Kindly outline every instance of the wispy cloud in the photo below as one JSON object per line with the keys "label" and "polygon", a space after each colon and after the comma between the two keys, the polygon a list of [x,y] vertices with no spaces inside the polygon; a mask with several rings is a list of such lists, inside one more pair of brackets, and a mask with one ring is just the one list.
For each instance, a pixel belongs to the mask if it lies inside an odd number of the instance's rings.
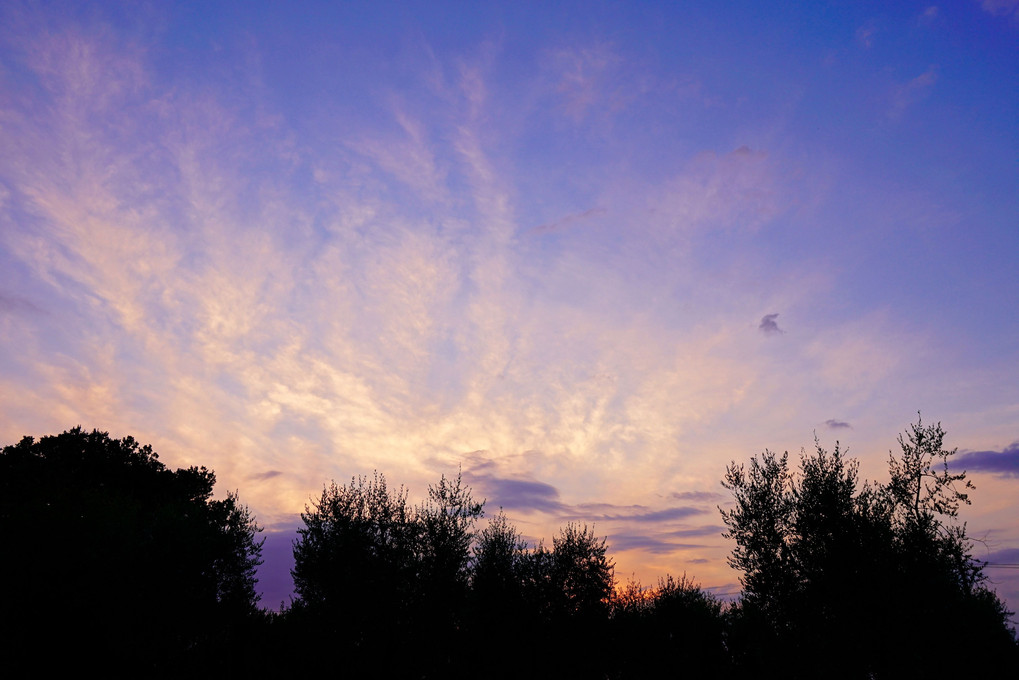
{"label": "wispy cloud", "polygon": [[935,5],[930,5],[923,10],[919,17],[919,21],[924,24],[932,24],[940,18],[941,14],[940,8]]}
{"label": "wispy cloud", "polygon": [[979,0],[982,8],[987,12],[993,15],[1011,17],[1014,21],[1019,15],[1019,0]]}
{"label": "wispy cloud", "polygon": [[577,48],[562,48],[551,51],[545,63],[554,84],[554,90],[565,114],[577,122],[586,117],[591,110],[599,108],[614,108],[622,103],[617,97],[620,84],[616,79],[621,60],[608,44],[596,44]]}
{"label": "wispy cloud", "polygon": [[687,550],[692,550],[707,547],[703,544],[691,543],[681,543],[666,540],[653,536],[634,534],[613,534],[608,537],[608,542],[613,550],[621,551],[640,550],[657,555],[665,555]]}
{"label": "wispy cloud", "polygon": [[888,114],[891,119],[898,119],[904,114],[906,110],[927,97],[938,80],[938,69],[936,65],[932,65],[923,73],[917,76],[905,84],[897,86],[893,92],[891,105]]}
{"label": "wispy cloud", "polygon": [[845,421],[834,419],[829,419],[824,422],[824,425],[829,429],[851,429],[851,424]]}
{"label": "wispy cloud", "polygon": [[698,502],[713,503],[725,498],[724,495],[716,492],[700,491],[686,491],[682,492],[672,492],[669,496],[677,500]]}
{"label": "wispy cloud", "polygon": [[582,212],[568,215],[553,222],[539,225],[530,230],[534,234],[542,234],[559,231],[570,227],[576,223],[580,222],[588,218],[604,214],[608,211],[602,208],[591,208]]}
{"label": "wispy cloud", "polygon": [[5,314],[30,314],[45,313],[43,309],[38,306],[29,299],[21,296],[13,295],[6,295],[0,292],[0,313]]}
{"label": "wispy cloud", "polygon": [[874,44],[874,40],[877,28],[874,22],[870,21],[857,29],[856,34],[856,39],[858,43],[866,49],[870,49]]}

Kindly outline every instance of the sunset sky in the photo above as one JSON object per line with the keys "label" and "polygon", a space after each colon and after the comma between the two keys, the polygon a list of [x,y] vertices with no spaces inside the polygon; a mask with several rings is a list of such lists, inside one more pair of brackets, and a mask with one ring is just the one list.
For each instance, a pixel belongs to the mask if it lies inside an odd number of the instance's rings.
{"label": "sunset sky", "polygon": [[[763,452],[841,446],[861,461],[861,477],[886,480],[888,453],[912,421],[941,422],[977,488],[963,514],[980,560],[1019,564],[1019,1],[948,2],[384,3],[3,3],[0,13],[0,444],[81,426],[149,442],[168,466],[203,465],[216,470],[219,496],[235,488],[267,530],[264,603],[273,606],[289,595],[289,551],[299,513],[327,482],[378,471],[420,501],[430,483],[461,472],[491,516],[501,506],[532,544],[570,521],[586,522],[607,539],[621,581],[685,573],[721,594],[739,591],[717,507],[729,499],[719,482],[728,464]],[[987,573],[1014,610],[1019,607],[1019,571],[992,567]]]}

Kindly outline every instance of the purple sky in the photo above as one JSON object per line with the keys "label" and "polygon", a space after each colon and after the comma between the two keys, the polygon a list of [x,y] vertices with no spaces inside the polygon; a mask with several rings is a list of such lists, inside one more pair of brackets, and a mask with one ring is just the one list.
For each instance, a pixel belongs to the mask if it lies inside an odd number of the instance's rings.
{"label": "purple sky", "polygon": [[[1019,2],[988,0],[946,3],[646,3],[273,3],[4,3],[0,12],[0,437],[4,444],[81,425],[151,443],[169,466],[204,464],[216,470],[221,495],[235,488],[271,533],[267,604],[286,595],[289,537],[306,502],[328,482],[378,470],[419,500],[440,474],[462,473],[492,513],[502,506],[532,543],[570,520],[590,521],[610,542],[620,578],[686,573],[724,593],[737,590],[716,506],[728,500],[719,483],[727,463],[762,452],[843,443],[868,478],[885,479],[888,452],[917,413],[944,424],[950,446],[969,452],[974,504],[963,511],[980,557],[1019,550],[1019,162]],[[990,571],[1003,593],[1019,608],[1019,571]]]}

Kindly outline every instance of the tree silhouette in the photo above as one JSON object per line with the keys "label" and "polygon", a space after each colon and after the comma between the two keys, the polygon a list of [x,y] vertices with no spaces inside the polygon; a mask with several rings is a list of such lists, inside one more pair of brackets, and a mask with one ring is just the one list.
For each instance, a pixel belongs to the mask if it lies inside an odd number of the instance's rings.
{"label": "tree silhouette", "polygon": [[[766,452],[760,461],[753,457],[748,468],[734,463],[727,468],[722,484],[733,493],[734,507],[720,512],[728,530],[724,535],[737,541],[729,564],[742,571],[743,595],[730,612],[729,647],[741,672],[763,674],[780,672],[783,677],[814,677],[823,669],[828,677],[951,677],[1015,662],[1015,645],[1001,600],[984,587],[981,565],[971,557],[964,525],[955,524],[959,504],[969,499],[953,485],[971,489],[963,473],[949,474],[940,425],[925,429],[919,421],[901,441],[903,455],[890,461],[891,482],[887,485],[859,484],[857,461],[845,458],[838,446],[829,454],[815,440],[815,452],[802,455],[798,472],[790,473],[786,457]],[[976,656],[944,655],[931,652],[932,630],[965,643]],[[942,463],[941,471],[931,469],[936,460]]]}
{"label": "tree silhouette", "polygon": [[488,526],[480,533],[478,542],[474,549],[474,560],[472,574],[472,589],[482,608],[495,610],[501,614],[507,609],[519,605],[522,592],[524,563],[527,559],[527,545],[519,532],[508,520],[502,509],[491,519]]}
{"label": "tree silhouette", "polygon": [[724,619],[722,602],[684,575],[677,579],[670,575],[659,579],[656,587],[643,589],[638,581],[631,581],[613,597],[611,617],[615,661],[612,676],[620,678],[643,678],[661,676],[664,670],[681,665],[684,675],[700,678],[715,678],[728,677],[729,669],[728,653],[724,645]]}
{"label": "tree silhouette", "polygon": [[[1019,661],[1013,633],[1009,628],[1009,612],[995,594],[987,588],[983,565],[972,557],[972,543],[967,534],[966,524],[958,521],[960,506],[970,504],[967,491],[974,489],[965,472],[951,473],[948,462],[957,451],[944,449],[945,433],[940,423],[924,426],[918,414],[918,420],[899,440],[900,452],[889,456],[890,481],[884,491],[893,530],[893,545],[897,560],[890,570],[898,593],[899,607],[884,618],[893,622],[902,644],[914,654],[889,655],[886,665],[891,673],[935,677],[985,672],[1006,667],[1019,671]],[[930,622],[950,622],[954,638],[973,655],[942,655],[914,652],[928,645]]]}
{"label": "tree silhouette", "polygon": [[414,625],[419,659],[422,667],[435,669],[448,677],[452,669],[459,667],[458,659],[463,656],[464,630],[470,578],[471,547],[477,535],[475,524],[483,513],[483,502],[475,502],[469,489],[458,474],[454,481],[442,476],[438,484],[429,486],[427,501],[417,508],[416,520],[420,527],[420,572]]}
{"label": "tree silhouette", "polygon": [[106,433],[75,428],[54,437],[26,438],[0,452],[0,532],[6,539],[7,557],[0,562],[0,583],[4,583],[5,619],[18,622],[2,641],[10,657],[36,655],[43,648],[64,650],[60,655],[42,654],[32,663],[47,665],[71,658],[76,666],[127,670],[146,675],[204,666],[212,656],[227,658],[237,641],[233,636],[256,611],[255,568],[260,562],[261,542],[256,540],[258,525],[232,492],[223,500],[211,499],[216,476],[206,468],[166,469],[150,446],[140,446],[133,438],[113,439]]}
{"label": "tree silhouette", "polygon": [[469,565],[472,545],[476,536],[475,524],[482,515],[484,503],[474,502],[470,488],[465,485],[459,473],[455,480],[448,480],[442,475],[438,484],[429,487],[428,500],[417,509],[416,519],[420,526],[423,577],[428,583],[428,591],[447,601],[462,599],[466,593],[469,579]]}
{"label": "tree silhouette", "polygon": [[[467,601],[470,549],[475,534],[474,524],[482,512],[482,504],[473,501],[471,493],[459,476],[454,480],[442,479],[429,489],[428,500],[416,508],[409,506],[406,489],[390,490],[383,475],[376,473],[371,480],[360,476],[342,487],[332,483],[302,516],[304,524],[294,545],[295,566],[292,571],[297,598],[288,616],[323,648],[346,648],[355,668],[368,670],[396,637],[402,640],[403,653],[389,665],[390,673],[430,671],[450,666],[450,651],[461,627],[463,610]],[[324,659],[316,663],[328,668],[328,660]]]}

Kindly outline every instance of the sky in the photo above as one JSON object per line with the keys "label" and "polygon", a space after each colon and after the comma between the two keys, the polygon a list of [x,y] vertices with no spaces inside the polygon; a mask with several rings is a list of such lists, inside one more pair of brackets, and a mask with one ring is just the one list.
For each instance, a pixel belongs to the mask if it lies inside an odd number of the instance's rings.
{"label": "sky", "polygon": [[[866,479],[886,480],[888,455],[911,422],[941,423],[976,489],[962,514],[980,560],[1019,562],[1019,1],[947,2],[423,3],[195,2],[137,3],[5,2],[0,10],[0,444],[80,426],[151,444],[168,466],[204,465],[216,471],[218,495],[235,489],[265,528],[264,601],[270,607],[290,596],[291,543],[302,512],[328,482],[379,472],[419,501],[440,477],[462,474],[491,517],[501,507],[532,545],[574,520],[606,537],[619,581],[685,574],[725,597],[739,590],[719,512],[730,498],[720,483],[727,465],[769,451],[847,448]],[[991,584],[1019,610],[1019,571],[991,567]]]}

